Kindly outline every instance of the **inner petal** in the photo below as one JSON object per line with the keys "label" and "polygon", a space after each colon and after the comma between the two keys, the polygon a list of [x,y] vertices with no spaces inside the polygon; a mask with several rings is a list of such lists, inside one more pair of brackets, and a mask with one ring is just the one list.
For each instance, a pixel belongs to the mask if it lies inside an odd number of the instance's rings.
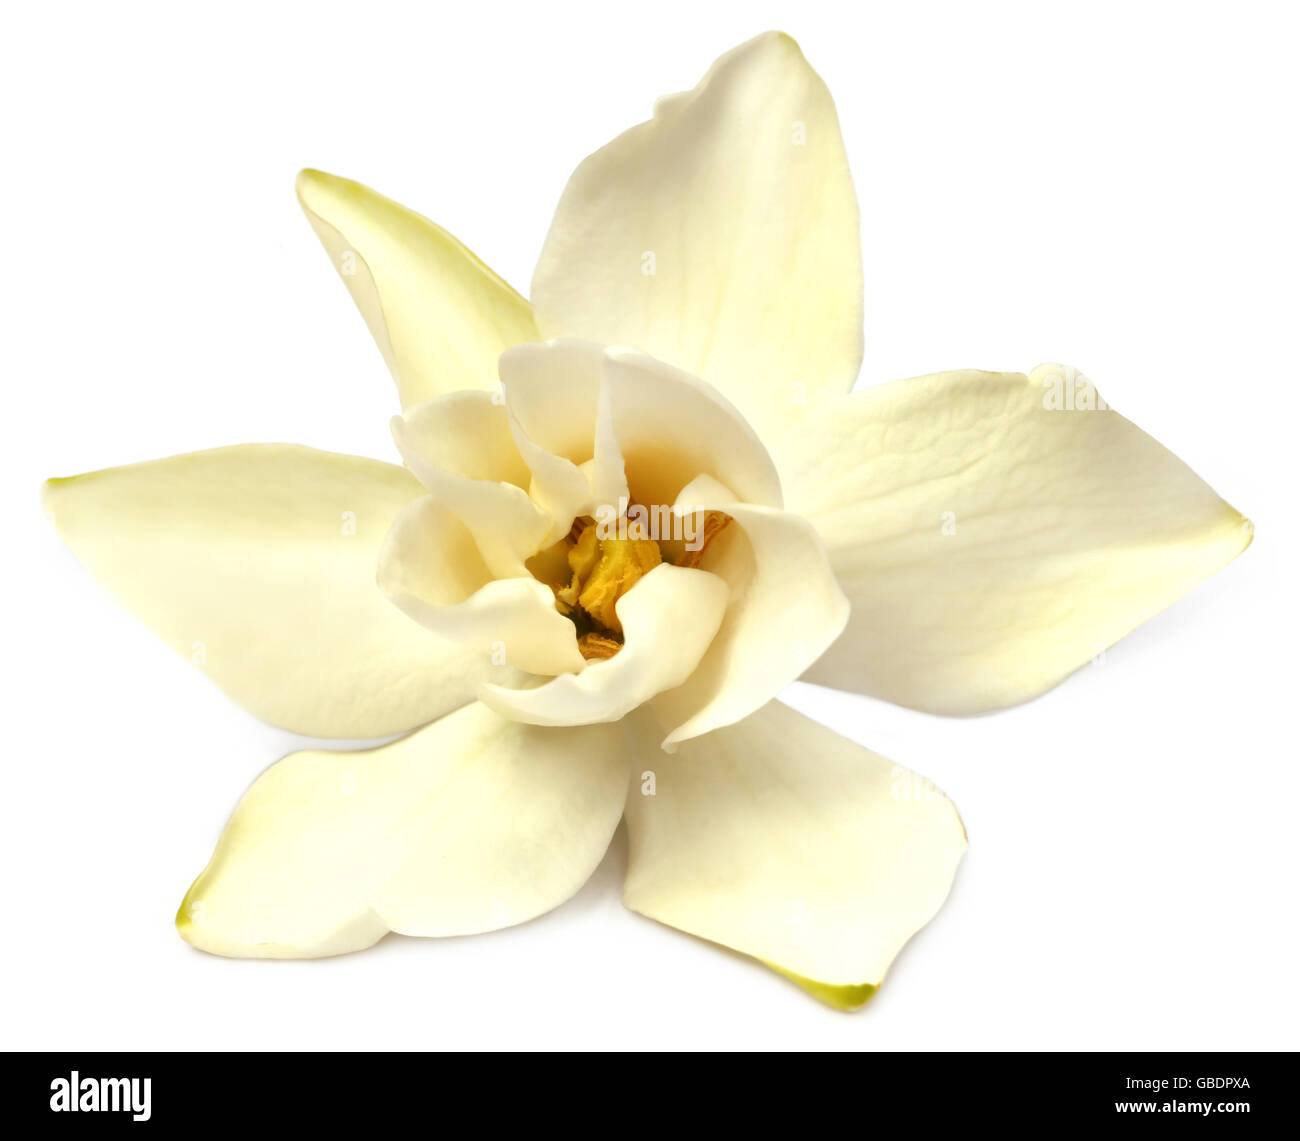
{"label": "inner petal", "polygon": [[[412,474],[458,517],[471,534],[490,572],[497,578],[525,576],[524,562],[546,540],[552,521],[518,484],[509,480],[496,464],[514,454],[516,465],[522,468],[503,417],[497,421],[490,403],[445,397],[432,399],[406,415],[392,420],[394,440]],[[455,427],[472,422],[484,432],[465,440],[457,440]],[[474,397],[482,394],[457,394]]]}
{"label": "inner petal", "polygon": [[[395,421],[393,431],[409,467],[466,531],[494,588],[475,595],[473,637],[483,636],[477,614],[489,595],[508,592],[511,605],[528,609],[530,627],[548,643],[557,629],[565,631],[574,661],[559,672],[580,672],[586,663],[608,661],[622,652],[627,640],[619,604],[659,567],[709,570],[710,548],[733,520],[726,507],[733,502],[779,505],[781,488],[770,456],[737,411],[705,384],[634,351],[573,341],[517,345],[499,359],[504,403],[485,392],[432,400]],[[450,603],[430,601],[425,584],[389,573],[385,577],[398,603],[444,633],[460,629],[467,596]],[[699,507],[682,505],[686,488],[708,490]],[[539,601],[551,619],[544,622],[530,604]]]}
{"label": "inner petal", "polygon": [[512,689],[488,684],[478,694],[484,703],[508,718],[543,725],[568,725],[617,720],[657,694],[679,687],[694,672],[721,624],[727,605],[728,589],[724,579],[704,571],[660,564],[647,573],[617,601],[618,617],[626,642],[615,655],[591,662],[583,672],[566,674],[531,689]]}
{"label": "inner petal", "polygon": [[552,517],[552,527],[546,544],[558,542],[575,517],[591,513],[597,504],[614,502],[627,493],[621,456],[612,435],[598,431],[599,409],[602,397],[604,354],[602,347],[579,341],[554,341],[544,345],[524,343],[502,354],[499,367],[510,432],[531,477],[526,485],[533,500]]}
{"label": "inner petal", "polygon": [[429,496],[415,501],[398,516],[386,537],[380,553],[377,582],[381,590],[410,617],[441,636],[477,648],[494,661],[531,673],[550,675],[582,669],[585,664],[575,644],[571,625],[554,609],[552,598],[541,584],[529,576],[496,578],[485,562],[472,533],[448,506]]}

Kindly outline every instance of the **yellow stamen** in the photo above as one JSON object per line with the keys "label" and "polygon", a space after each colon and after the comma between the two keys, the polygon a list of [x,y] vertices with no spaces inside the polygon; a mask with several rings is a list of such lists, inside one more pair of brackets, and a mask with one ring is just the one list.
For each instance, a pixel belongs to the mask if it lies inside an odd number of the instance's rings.
{"label": "yellow stamen", "polygon": [[583,635],[578,639],[578,647],[584,658],[590,660],[612,658],[622,647],[622,643],[606,634],[592,631]]}
{"label": "yellow stamen", "polygon": [[[662,561],[658,545],[651,540],[631,539],[597,539],[600,550],[599,559],[584,580],[578,602],[597,625],[611,631],[622,633],[622,627],[615,610],[615,603],[642,577]],[[578,550],[588,534],[595,534],[592,527],[580,538]]]}
{"label": "yellow stamen", "polygon": [[[600,538],[594,519],[580,516],[564,539],[534,556],[526,564],[535,577],[553,589],[558,610],[573,620],[579,633],[579,648],[587,659],[612,657],[621,647],[622,626],[616,611],[616,602],[646,574],[664,560],[659,543],[648,539]],[[705,517],[699,552],[686,552],[679,565],[694,566],[706,546],[730,519],[721,513],[712,512]]]}
{"label": "yellow stamen", "polygon": [[586,581],[596,566],[601,556],[601,551],[597,536],[597,529],[589,524],[577,536],[573,545],[568,552],[567,562],[574,578],[579,584]]}

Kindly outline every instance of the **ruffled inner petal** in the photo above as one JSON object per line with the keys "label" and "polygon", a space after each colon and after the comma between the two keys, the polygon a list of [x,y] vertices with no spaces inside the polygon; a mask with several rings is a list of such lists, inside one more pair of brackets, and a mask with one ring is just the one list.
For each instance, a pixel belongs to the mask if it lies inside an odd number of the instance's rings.
{"label": "ruffled inner petal", "polygon": [[530,576],[494,579],[471,533],[450,508],[435,497],[427,495],[401,512],[385,539],[379,558],[378,586],[408,616],[441,635],[476,648],[496,664],[508,665],[527,672],[548,675],[582,670],[586,663],[578,648],[573,624],[556,610],[551,589]]}
{"label": "ruffled inner petal", "polygon": [[619,651],[607,659],[592,661],[580,675],[569,674],[532,689],[509,689],[491,684],[479,692],[480,700],[503,716],[537,725],[571,725],[618,720],[656,694],[682,684],[697,667],[722,621],[727,602],[727,585],[724,580],[707,572],[662,564],[651,571],[616,602],[624,640]]}

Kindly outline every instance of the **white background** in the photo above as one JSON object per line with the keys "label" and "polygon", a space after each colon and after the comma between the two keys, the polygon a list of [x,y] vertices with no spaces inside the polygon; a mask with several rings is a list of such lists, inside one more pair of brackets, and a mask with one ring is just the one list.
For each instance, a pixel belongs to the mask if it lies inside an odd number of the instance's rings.
{"label": "white background", "polygon": [[[1283,5],[660,3],[650,4],[188,6],[26,5],[4,15],[3,340],[6,720],[0,850],[3,872],[3,1046],[11,1048],[359,1047],[1270,1048],[1297,1042],[1296,492],[1297,400],[1296,20]],[[576,901],[522,929],[437,943],[392,937],[365,954],[305,964],[226,961],[190,950],[172,931],[172,913],[244,786],[298,740],[256,723],[104,596],[46,527],[36,502],[41,478],[228,443],[282,440],[393,459],[387,424],[397,399],[380,357],[294,202],[292,176],[303,164],[357,177],[445,225],[523,291],[568,173],[585,154],[648,114],[656,95],[692,86],[717,54],[769,26],[790,31],[835,93],[863,210],[867,353],[861,385],[955,367],[1026,370],[1047,359],[1082,368],[1115,407],[1170,446],[1259,527],[1244,557],[1042,700],[996,716],[947,721],[802,686],[789,699],[846,734],[935,779],[961,808],[973,843],[946,910],[903,952],[880,995],[859,1015],[833,1013],[759,966],[622,910],[620,845]]]}

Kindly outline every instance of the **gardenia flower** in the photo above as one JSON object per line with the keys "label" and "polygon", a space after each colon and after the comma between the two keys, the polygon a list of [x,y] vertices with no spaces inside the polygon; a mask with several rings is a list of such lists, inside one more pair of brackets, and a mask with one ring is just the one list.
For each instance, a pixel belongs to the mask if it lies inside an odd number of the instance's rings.
{"label": "gardenia flower", "polygon": [[1055,365],[1028,374],[956,371],[850,392],[862,358],[862,287],[857,207],[831,97],[789,37],[768,33],[723,56],[693,91],[661,100],[653,115],[584,161],[565,189],[536,271],[530,305],[439,227],[354,182],[307,170],[298,196],[396,377],[402,410],[393,430],[405,466],[281,445],[236,446],[50,482],[46,501],[67,544],[114,594],[244,707],[275,725],[318,738],[404,737],[365,752],[303,750],[270,767],[244,796],[177,916],[185,940],[221,956],[304,957],[359,951],[387,934],[457,936],[515,925],[560,905],[585,883],[625,818],[631,852],[623,899],[635,912],[758,958],[838,1007],[865,1003],[906,941],[941,907],[967,843],[956,809],[932,785],[772,700],[798,677],[944,715],[998,709],[1039,695],[1242,551],[1250,526],[1182,462],[1106,406],[1084,377]]}

